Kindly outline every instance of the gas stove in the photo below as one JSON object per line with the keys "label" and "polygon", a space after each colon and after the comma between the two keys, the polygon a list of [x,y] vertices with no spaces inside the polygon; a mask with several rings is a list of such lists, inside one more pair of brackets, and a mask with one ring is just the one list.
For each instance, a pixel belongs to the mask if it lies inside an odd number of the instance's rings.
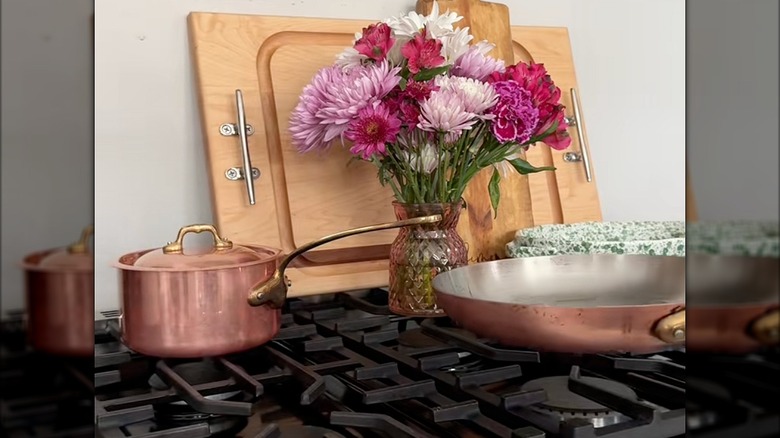
{"label": "gas stove", "polygon": [[575,438],[672,437],[687,436],[752,438],[777,435],[780,419],[776,405],[778,393],[778,356],[771,352],[750,357],[699,356],[677,350],[646,356],[549,354],[501,347],[456,327],[447,318],[421,319],[397,316],[388,312],[386,292],[377,289],[360,298],[343,293],[319,304],[290,299],[283,314],[282,328],[274,340],[260,347],[230,356],[189,360],[162,360],[137,354],[119,342],[117,312],[108,312],[97,322],[94,367],[94,431],[101,437],[330,437],[472,437]]}
{"label": "gas stove", "polygon": [[447,318],[421,319],[391,315],[386,304],[386,293],[376,290],[361,298],[343,294],[330,301],[313,304],[297,300],[288,301],[279,335],[271,342],[253,350],[225,357],[189,361],[152,359],[135,354],[119,342],[115,315],[107,314],[95,350],[96,428],[103,437],[196,437],[219,436],[260,437],[591,437],[673,437],[685,434],[685,354],[672,352],[648,357],[547,355],[536,352],[502,348],[453,326]]}

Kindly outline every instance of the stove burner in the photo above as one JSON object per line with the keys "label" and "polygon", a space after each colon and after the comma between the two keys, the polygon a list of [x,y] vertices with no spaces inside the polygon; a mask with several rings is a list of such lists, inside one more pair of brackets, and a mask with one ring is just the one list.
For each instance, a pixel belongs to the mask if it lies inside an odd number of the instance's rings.
{"label": "stove burner", "polygon": [[[182,363],[172,366],[171,369],[189,384],[193,386],[219,380],[227,379],[230,375],[218,369],[212,361],[206,360]],[[159,375],[155,373],[150,378],[148,382],[151,387],[155,389],[162,390],[166,389],[170,386],[162,380]],[[225,393],[204,396],[204,398],[212,400],[228,400],[240,394],[240,391],[233,391]],[[170,403],[172,405],[186,405],[186,401],[178,401]],[[201,414],[207,417],[209,414]]]}
{"label": "stove burner", "polygon": [[425,348],[443,345],[439,341],[427,335],[419,328],[415,328],[404,331],[399,334],[398,340],[399,344],[405,347],[416,348]]}
{"label": "stove burner", "polygon": [[345,438],[343,435],[330,429],[314,426],[293,426],[289,427],[282,427],[278,436],[278,438]]}
{"label": "stove burner", "polygon": [[[547,400],[532,407],[535,412],[547,415],[557,415],[561,421],[577,418],[584,418],[589,420],[594,427],[602,427],[620,423],[630,419],[626,416],[611,410],[607,407],[593,401],[574,392],[569,389],[570,376],[555,376],[536,379],[525,383],[521,387],[521,391],[545,390]],[[612,393],[624,398],[634,401],[638,400],[636,393],[630,388],[622,383],[594,377],[583,376],[577,378],[582,382]]]}

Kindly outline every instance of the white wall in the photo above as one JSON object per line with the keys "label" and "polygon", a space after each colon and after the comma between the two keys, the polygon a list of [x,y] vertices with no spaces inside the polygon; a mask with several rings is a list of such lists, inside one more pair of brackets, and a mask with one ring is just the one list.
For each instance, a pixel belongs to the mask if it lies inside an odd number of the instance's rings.
{"label": "white wall", "polygon": [[690,33],[689,46],[689,125],[688,162],[700,220],[777,220],[780,213],[780,200],[778,194],[778,164],[780,157],[778,142],[778,18],[779,1],[775,0],[752,0],[747,8],[744,2],[732,0],[695,0],[688,3],[694,11],[688,24]]}
{"label": "white wall", "polygon": [[2,285],[2,311],[22,308],[24,302],[23,277],[17,263],[30,252],[66,245],[78,239],[82,228],[91,223],[93,216],[93,146],[92,43],[90,19],[93,9],[93,0],[2,0],[2,141]]}
{"label": "white wall", "polygon": [[[229,0],[118,0],[96,2],[96,127],[95,132],[96,310],[117,307],[117,275],[109,265],[124,252],[163,245],[183,224],[212,220],[185,19],[189,11],[217,11],[238,13],[339,18],[381,19],[413,8],[415,1],[303,0],[271,1]],[[514,25],[565,26],[570,30],[580,90],[605,220],[652,219],[684,219],[684,85],[684,1],[673,0],[503,0],[510,8]]]}

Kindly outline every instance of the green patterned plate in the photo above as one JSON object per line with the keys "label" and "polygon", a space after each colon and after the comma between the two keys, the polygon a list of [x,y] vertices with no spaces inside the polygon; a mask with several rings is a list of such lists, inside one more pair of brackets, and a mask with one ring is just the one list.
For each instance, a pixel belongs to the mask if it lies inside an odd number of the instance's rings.
{"label": "green patterned plate", "polygon": [[507,255],[514,258],[569,254],[630,254],[684,256],[686,248],[685,237],[685,223],[681,221],[632,221],[630,222],[587,222],[571,224],[561,224],[543,225],[518,231],[514,240],[507,245]]}
{"label": "green patterned plate", "polygon": [[769,221],[727,221],[723,222],[712,222],[692,223],[688,225],[688,243],[691,253],[715,254],[722,255],[762,257],[780,257],[780,223]]}

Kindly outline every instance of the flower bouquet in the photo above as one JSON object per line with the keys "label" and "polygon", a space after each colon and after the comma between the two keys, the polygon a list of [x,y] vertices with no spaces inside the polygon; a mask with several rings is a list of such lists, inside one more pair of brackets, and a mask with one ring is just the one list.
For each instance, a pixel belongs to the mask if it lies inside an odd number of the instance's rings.
{"label": "flower bouquet", "polygon": [[303,91],[289,121],[293,145],[302,153],[328,150],[335,142],[349,148],[353,160],[363,160],[377,167],[379,183],[391,188],[395,197],[394,208],[399,219],[431,214],[442,214],[441,223],[401,229],[390,249],[390,307],[395,313],[431,316],[444,313],[436,304],[430,281],[438,272],[467,264],[467,249],[455,229],[463,205],[462,196],[470,180],[484,168],[494,167],[488,190],[494,214],[498,214],[501,176],[513,171],[522,174],[555,170],[551,167],[535,167],[522,158],[522,153],[535,143],[542,142],[555,149],[564,149],[570,145],[560,92],[542,64],[520,62],[509,66],[487,54],[495,47],[486,40],[473,44],[469,29],[453,26],[463,18],[452,12],[440,13],[436,2],[427,17],[413,12],[370,25],[355,35],[354,45],[338,55],[333,65],[320,69]]}

